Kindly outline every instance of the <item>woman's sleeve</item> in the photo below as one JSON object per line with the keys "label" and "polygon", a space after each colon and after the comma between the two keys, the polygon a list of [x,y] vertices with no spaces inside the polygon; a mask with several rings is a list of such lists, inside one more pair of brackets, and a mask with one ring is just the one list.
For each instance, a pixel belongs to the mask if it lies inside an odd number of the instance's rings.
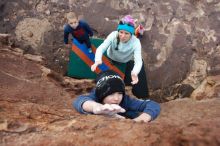
{"label": "woman's sleeve", "polygon": [[102,56],[105,51],[110,47],[110,44],[111,46],[113,42],[116,37],[117,36],[115,31],[113,32],[107,36],[107,37],[104,41],[97,49],[95,55],[95,62],[98,61],[102,61]]}
{"label": "woman's sleeve", "polygon": [[143,64],[141,52],[141,44],[138,38],[134,44],[134,49],[135,47],[134,52],[134,66],[132,70],[132,73],[136,74],[137,75],[138,75],[141,69]]}

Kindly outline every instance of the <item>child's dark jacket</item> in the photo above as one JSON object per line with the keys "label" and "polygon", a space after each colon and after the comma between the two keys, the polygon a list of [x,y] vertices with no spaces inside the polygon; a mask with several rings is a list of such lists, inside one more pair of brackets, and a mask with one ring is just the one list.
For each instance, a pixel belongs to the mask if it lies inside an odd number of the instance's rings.
{"label": "child's dark jacket", "polygon": [[64,29],[64,43],[67,44],[68,44],[68,38],[69,34],[73,34],[71,35],[76,39],[81,42],[82,41],[88,40],[89,38],[89,36],[93,36],[93,33],[91,29],[87,23],[81,20],[80,19],[79,24],[76,29],[73,29],[69,24],[65,24]]}
{"label": "child's dark jacket", "polygon": [[[160,106],[158,103],[151,100],[143,100],[129,97],[128,95],[124,95],[123,98],[122,102],[119,105],[127,111],[125,113],[121,113],[119,114],[123,116],[132,119],[137,117],[141,114],[139,113],[145,113],[149,114],[152,118],[153,121],[159,114],[160,112]],[[78,96],[74,102],[73,103],[74,108],[79,112],[83,114],[90,114],[92,113],[85,112],[82,107],[82,106],[85,101],[91,100],[97,102],[98,100],[96,96],[95,97],[95,92],[94,90],[88,95],[84,95]]]}

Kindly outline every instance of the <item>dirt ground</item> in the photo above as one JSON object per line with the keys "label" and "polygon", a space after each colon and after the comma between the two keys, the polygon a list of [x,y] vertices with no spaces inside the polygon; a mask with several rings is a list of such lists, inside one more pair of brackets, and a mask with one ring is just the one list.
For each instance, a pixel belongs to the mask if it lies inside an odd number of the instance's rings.
{"label": "dirt ground", "polygon": [[90,80],[78,80],[60,76],[44,68],[41,63],[36,63],[36,61],[32,61],[25,58],[22,53],[11,51],[10,48],[4,47],[0,49],[0,141],[0,146],[62,146],[86,145],[93,146],[127,146],[129,145],[144,146],[219,146],[220,144],[220,102],[219,98],[206,99],[198,101],[191,99],[180,99],[161,104],[162,110],[159,118],[149,124],[143,123],[137,123],[129,119],[115,119],[107,117],[91,115],[81,115],[72,108],[72,102],[78,94],[85,93],[92,89],[93,85]]}

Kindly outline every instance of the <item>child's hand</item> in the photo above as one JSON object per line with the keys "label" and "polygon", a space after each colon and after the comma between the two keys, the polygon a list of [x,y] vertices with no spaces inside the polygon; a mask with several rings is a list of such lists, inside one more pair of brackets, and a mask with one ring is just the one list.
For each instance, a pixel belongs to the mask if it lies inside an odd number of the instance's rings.
{"label": "child's hand", "polygon": [[143,122],[147,123],[150,122],[151,118],[151,116],[150,115],[146,113],[142,113],[141,115],[134,119],[133,120],[137,122]]}
{"label": "child's hand", "polygon": [[71,44],[65,44],[66,48],[71,48],[72,47]]}
{"label": "child's hand", "polygon": [[96,114],[112,115],[114,115],[118,113],[122,113],[125,112],[125,109],[124,109],[118,105],[116,104],[103,104],[105,105],[101,105],[99,106],[93,107],[93,113]]}
{"label": "child's hand", "polygon": [[91,71],[93,71],[93,73],[96,69],[98,65],[102,64],[102,61],[96,61],[91,67]]}
{"label": "child's hand", "polygon": [[124,119],[126,118],[118,114],[116,114],[112,116],[113,118]]}
{"label": "child's hand", "polygon": [[138,76],[136,74],[132,73],[131,74],[132,82],[131,83],[132,85],[137,84],[139,80],[138,81]]}

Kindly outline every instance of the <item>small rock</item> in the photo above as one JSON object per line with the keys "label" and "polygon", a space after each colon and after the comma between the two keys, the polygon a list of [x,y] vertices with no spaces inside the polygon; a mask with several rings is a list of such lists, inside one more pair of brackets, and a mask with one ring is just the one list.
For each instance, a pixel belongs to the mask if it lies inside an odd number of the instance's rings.
{"label": "small rock", "polygon": [[109,21],[109,18],[106,17],[105,20],[108,21]]}
{"label": "small rock", "polygon": [[43,73],[42,72],[42,76],[46,76],[52,72],[50,69],[43,66],[41,66],[41,69]]}
{"label": "small rock", "polygon": [[33,55],[29,54],[25,54],[24,56],[26,59],[38,62],[42,62],[43,61],[43,57],[41,56]]}
{"label": "small rock", "polygon": [[7,45],[9,44],[9,39],[11,35],[9,34],[1,34],[0,32],[0,45],[4,45],[2,44]]}
{"label": "small rock", "polygon": [[5,120],[1,119],[0,122],[0,131],[3,130],[7,130],[8,122]]}
{"label": "small rock", "polygon": [[209,86],[214,86],[216,83],[214,80],[208,79],[207,80],[207,84],[211,85]]}
{"label": "small rock", "polygon": [[19,48],[13,48],[13,52],[14,51],[18,53],[23,54],[24,52],[25,51]]}
{"label": "small rock", "polygon": [[30,31],[28,31],[27,34],[28,37],[33,37],[33,33]]}
{"label": "small rock", "polygon": [[49,15],[51,14],[50,10],[46,10],[45,12],[48,16]]}
{"label": "small rock", "polygon": [[4,18],[4,20],[2,21],[7,22],[11,20],[8,18]]}

